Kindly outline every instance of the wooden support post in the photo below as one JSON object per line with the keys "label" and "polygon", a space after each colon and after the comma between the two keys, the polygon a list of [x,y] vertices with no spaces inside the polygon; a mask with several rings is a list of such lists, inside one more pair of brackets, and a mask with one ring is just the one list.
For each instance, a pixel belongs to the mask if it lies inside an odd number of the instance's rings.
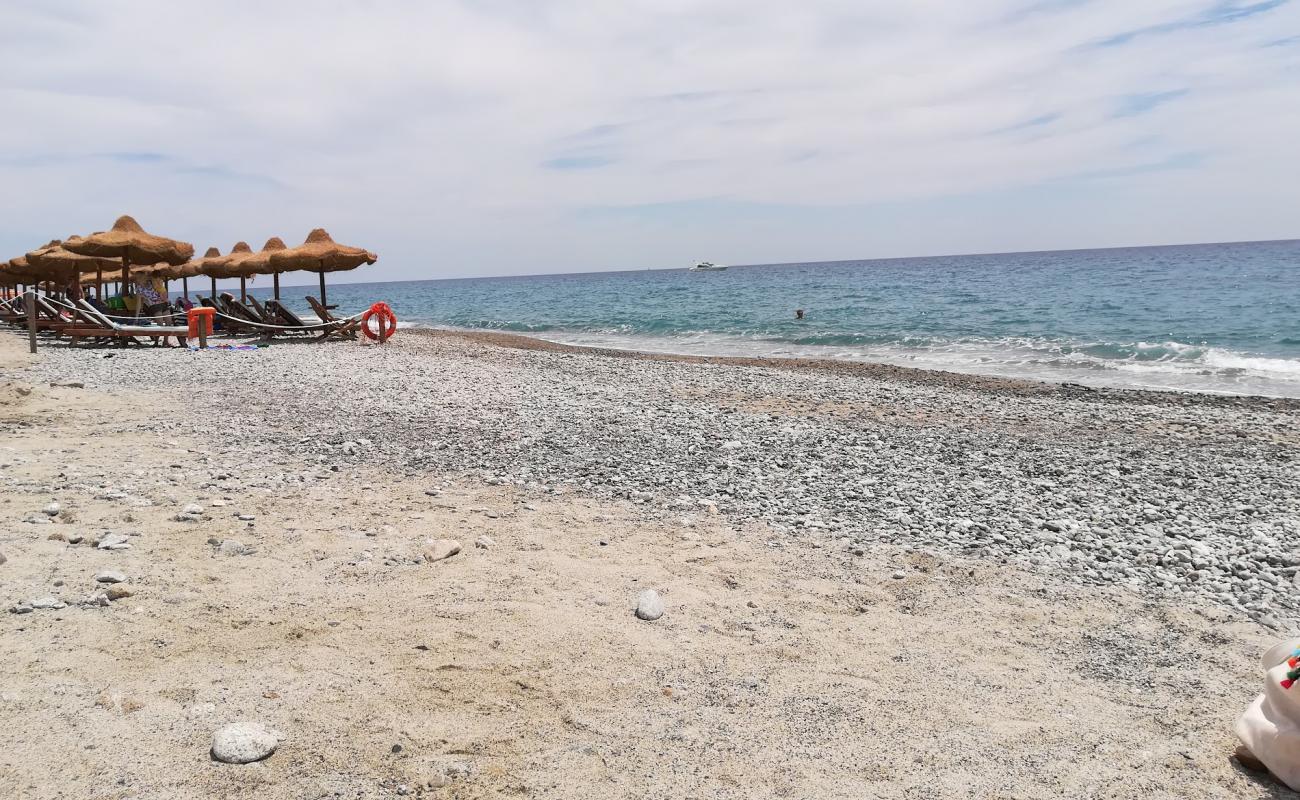
{"label": "wooden support post", "polygon": [[182,279],[183,295],[185,301],[188,302],[189,301],[188,292],[188,279],[183,277]]}
{"label": "wooden support post", "polygon": [[323,269],[319,274],[320,296],[321,305],[328,309],[328,304],[326,296],[325,283],[325,275]]}
{"label": "wooden support post", "polygon": [[240,288],[241,294],[240,299],[241,303],[247,303],[246,284],[246,278],[242,276],[240,278]]}
{"label": "wooden support post", "polygon": [[274,299],[278,302],[280,299],[280,295],[279,272],[273,274],[273,293]]}
{"label": "wooden support post", "polygon": [[36,322],[37,318],[36,305],[36,296],[35,291],[29,290],[25,297],[24,303],[27,316],[29,339],[29,349],[32,354],[37,353],[37,333]]}
{"label": "wooden support post", "polygon": [[208,333],[207,329],[208,321],[208,315],[204,314],[199,316],[197,320],[199,343],[201,349],[207,349],[207,339]]}

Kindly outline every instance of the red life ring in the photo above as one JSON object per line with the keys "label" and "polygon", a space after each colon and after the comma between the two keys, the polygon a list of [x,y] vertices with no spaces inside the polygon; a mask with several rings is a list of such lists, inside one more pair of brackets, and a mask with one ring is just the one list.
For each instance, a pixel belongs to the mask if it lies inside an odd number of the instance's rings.
{"label": "red life ring", "polygon": [[[374,341],[384,342],[396,332],[397,326],[397,319],[395,314],[387,304],[382,302],[376,302],[361,317],[361,328],[366,337]],[[373,316],[378,322],[378,331],[372,331],[369,323]]]}

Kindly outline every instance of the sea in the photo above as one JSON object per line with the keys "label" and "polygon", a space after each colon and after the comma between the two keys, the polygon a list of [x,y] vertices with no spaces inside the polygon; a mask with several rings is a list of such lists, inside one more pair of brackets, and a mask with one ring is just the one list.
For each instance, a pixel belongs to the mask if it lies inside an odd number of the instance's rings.
{"label": "sea", "polygon": [[[838,359],[1098,386],[1300,397],[1300,240],[1286,241],[733,266],[724,272],[688,272],[684,267],[589,273],[346,284],[329,287],[329,301],[350,312],[382,299],[394,309],[403,325],[514,332],[570,344],[666,353]],[[285,289],[284,295],[293,300],[301,290]]]}

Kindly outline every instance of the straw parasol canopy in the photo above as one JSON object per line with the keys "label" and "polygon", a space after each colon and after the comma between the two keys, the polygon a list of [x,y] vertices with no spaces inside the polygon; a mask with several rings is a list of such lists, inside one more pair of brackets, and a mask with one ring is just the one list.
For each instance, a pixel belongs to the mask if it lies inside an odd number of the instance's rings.
{"label": "straw parasol canopy", "polygon": [[324,229],[318,228],[311,231],[303,245],[272,254],[270,258],[270,266],[275,273],[298,270],[312,271],[320,274],[321,305],[327,305],[324,274],[328,272],[350,270],[365,264],[374,264],[379,256],[364,249],[337,244]]}
{"label": "straw parasol canopy", "polygon": [[125,265],[136,264],[152,265],[160,262],[175,265],[183,264],[194,256],[194,249],[191,244],[147,233],[131,216],[122,216],[115,223],[112,229],[106,232],[94,234],[67,244],[67,249],[81,255],[123,259]]}
{"label": "straw parasol canopy", "polygon": [[239,263],[254,254],[247,242],[240,241],[235,244],[228,255],[204,259],[204,266],[200,273],[215,278],[228,278],[239,277],[241,273],[237,269]]}
{"label": "straw parasol canopy", "polygon": [[350,270],[365,264],[374,264],[377,260],[377,255],[364,249],[337,244],[324,229],[318,228],[310,232],[304,244],[273,255],[270,260],[271,266],[281,272],[300,270],[310,271],[319,273]]}
{"label": "straw parasol canopy", "polygon": [[4,279],[17,283],[27,283],[31,281],[30,267],[25,256],[20,256],[4,262],[0,262],[0,275],[3,275]]}
{"label": "straw parasol canopy", "polygon": [[28,253],[26,257],[29,264],[37,268],[44,269],[71,271],[82,274],[87,274],[119,269],[121,265],[119,259],[81,255],[70,251],[69,245],[75,246],[83,237],[73,236],[61,242],[56,240],[43,247]]}
{"label": "straw parasol canopy", "polygon": [[28,253],[19,259],[9,261],[12,269],[30,281],[38,282],[51,281],[64,285],[75,280],[79,274],[75,267],[52,258],[46,262],[40,261],[47,256],[53,256],[62,251],[60,240],[52,240],[47,244]]}
{"label": "straw parasol canopy", "polygon": [[152,278],[160,278],[168,280],[186,279],[200,275],[206,274],[205,270],[210,263],[221,257],[219,250],[215,247],[209,247],[203,257],[177,265],[168,264],[164,262],[142,267],[134,267],[134,272],[144,274]]}
{"label": "straw parasol canopy", "polygon": [[275,271],[270,264],[270,259],[273,254],[287,249],[283,241],[278,237],[271,237],[259,252],[253,253],[246,243],[239,242],[228,256],[211,261],[203,273],[215,278],[240,278],[241,300],[246,297],[246,279],[259,274],[270,274]]}
{"label": "straw parasol canopy", "polygon": [[242,271],[244,276],[251,276],[261,274],[272,274],[281,270],[275,269],[271,260],[279,253],[287,251],[287,245],[278,237],[271,237],[259,252],[253,254],[239,263],[239,267]]}

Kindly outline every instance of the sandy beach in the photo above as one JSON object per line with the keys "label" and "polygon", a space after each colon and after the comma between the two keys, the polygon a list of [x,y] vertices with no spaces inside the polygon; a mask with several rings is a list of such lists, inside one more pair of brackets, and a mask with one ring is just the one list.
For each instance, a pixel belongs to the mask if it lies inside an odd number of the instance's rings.
{"label": "sandy beach", "polygon": [[[788,798],[1267,798],[1296,796],[1234,763],[1232,723],[1261,685],[1258,655],[1299,620],[1300,402],[1080,388],[864,365],[654,357],[580,350],[512,336],[404,332],[386,346],[279,344],[249,353],[47,346],[30,360],[19,335],[0,334],[0,638],[0,717],[9,735],[0,757],[0,783],[13,798],[635,797]],[[259,722],[280,738],[270,758],[241,766],[212,759],[213,732],[233,722]],[[633,613],[645,589],[662,596],[664,616],[647,622]]]}

